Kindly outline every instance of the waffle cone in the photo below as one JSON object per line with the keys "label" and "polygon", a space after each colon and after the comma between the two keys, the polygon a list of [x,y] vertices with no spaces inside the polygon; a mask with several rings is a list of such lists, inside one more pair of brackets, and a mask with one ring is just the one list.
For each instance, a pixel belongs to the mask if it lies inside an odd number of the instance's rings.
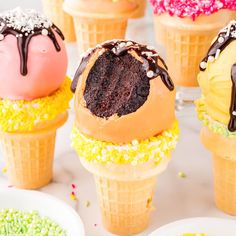
{"label": "waffle cone", "polygon": [[146,229],[149,223],[150,214],[152,209],[152,202],[158,174],[165,170],[170,159],[167,159],[157,166],[156,165],[147,163],[136,166],[126,165],[114,165],[116,164],[103,165],[89,162],[82,158],[80,159],[85,168],[94,174],[98,198],[99,203],[102,215],[103,223],[106,229],[112,233],[123,236],[136,234]]}
{"label": "waffle cone", "polygon": [[146,0],[133,0],[137,5],[138,3],[138,10],[136,11],[132,17],[133,18],[141,18],[145,16],[145,13],[147,2]]}
{"label": "waffle cone", "polygon": [[222,27],[223,27],[228,23],[230,16],[226,11],[220,11],[209,16],[199,16],[196,21],[186,18],[181,18],[172,16],[165,14],[159,16],[155,16],[155,27],[157,42],[159,43],[163,43],[167,52],[167,63],[171,77],[177,85],[187,87],[194,87],[198,86],[197,79],[197,75],[199,71],[199,64],[204,57],[210,46],[212,41]]}
{"label": "waffle cone", "polygon": [[76,39],[75,33],[74,26],[73,18],[71,16],[64,12],[62,7],[64,0],[42,0],[43,8],[44,13],[52,20],[54,24],[58,26],[62,31],[65,37],[65,40],[68,42],[74,42]]}
{"label": "waffle cone", "polygon": [[76,33],[79,52],[82,53],[91,48],[95,47],[96,45],[108,40],[123,38],[125,37],[126,30],[127,26],[127,19],[125,18],[99,19],[100,18],[87,17],[75,16],[74,18]]}
{"label": "waffle cone", "polygon": [[208,149],[212,152],[213,160],[214,185],[215,195],[215,202],[217,207],[221,210],[231,215],[236,215],[236,152],[235,148],[236,144],[236,139],[232,138],[226,138],[220,135],[214,133],[207,128],[203,127],[201,133],[201,139],[203,143],[206,147]]}
{"label": "waffle cone", "polygon": [[236,11],[232,11],[231,14],[231,20],[236,20]]}
{"label": "waffle cone", "polygon": [[42,123],[38,126],[33,131],[24,133],[14,133],[0,132],[0,137],[2,150],[5,161],[7,168],[7,173],[11,184],[16,187],[20,188],[29,189],[36,189],[41,187],[47,184],[51,181],[52,177],[53,162],[55,142],[56,132],[57,128],[63,125],[67,119],[67,112],[65,112],[52,121]]}

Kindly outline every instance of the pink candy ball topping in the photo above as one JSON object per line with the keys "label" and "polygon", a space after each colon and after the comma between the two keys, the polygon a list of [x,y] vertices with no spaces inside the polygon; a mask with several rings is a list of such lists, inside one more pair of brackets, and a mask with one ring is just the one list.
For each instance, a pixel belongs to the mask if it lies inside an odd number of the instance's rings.
{"label": "pink candy ball topping", "polygon": [[198,16],[203,15],[210,15],[218,11],[224,7],[224,5],[222,1],[227,1],[225,0],[174,0],[150,0],[151,4],[153,5],[154,13],[156,14],[160,14],[167,13],[171,16],[177,16],[182,18],[187,17],[191,17],[194,21]]}

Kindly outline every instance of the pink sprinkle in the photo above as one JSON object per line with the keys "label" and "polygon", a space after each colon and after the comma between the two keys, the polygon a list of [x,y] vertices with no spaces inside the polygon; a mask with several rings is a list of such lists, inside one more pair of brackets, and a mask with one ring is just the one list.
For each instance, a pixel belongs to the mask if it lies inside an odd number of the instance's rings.
{"label": "pink sprinkle", "polygon": [[73,184],[71,185],[74,190],[76,187],[76,186],[77,185]]}
{"label": "pink sprinkle", "polygon": [[[189,17],[193,19],[194,20],[199,16],[204,14],[205,15],[209,15],[214,13],[225,7],[227,5],[223,2],[234,2],[236,1],[228,0],[186,0],[149,0],[153,6],[153,10],[155,14],[159,14],[167,13],[171,16],[175,15],[181,18],[185,17]],[[231,5],[236,5],[236,3],[231,3]]]}
{"label": "pink sprinkle", "polygon": [[73,195],[75,195],[75,192],[70,193]]}
{"label": "pink sprinkle", "polygon": [[222,2],[224,6],[223,7],[224,9],[228,9],[231,10],[236,11],[236,1],[234,0],[221,0],[221,2]]}

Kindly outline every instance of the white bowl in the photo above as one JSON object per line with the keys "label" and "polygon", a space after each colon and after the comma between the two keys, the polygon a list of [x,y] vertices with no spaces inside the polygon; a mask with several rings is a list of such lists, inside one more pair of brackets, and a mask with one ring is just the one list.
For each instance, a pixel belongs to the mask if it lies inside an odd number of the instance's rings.
{"label": "white bowl", "polygon": [[216,218],[201,217],[197,218],[193,218],[185,219],[168,224],[162,227],[161,227],[149,235],[150,236],[179,236],[183,234],[184,233],[204,233],[210,236],[235,236],[236,234],[236,222],[235,220]]}
{"label": "white bowl", "polygon": [[58,199],[47,194],[35,191],[21,190],[5,188],[0,190],[0,209],[8,208],[12,208],[24,211],[28,211],[35,210],[39,212],[43,216],[47,216],[51,219],[57,223],[66,231],[68,236],[83,236],[85,235],[84,231],[84,227],[82,222],[78,214],[68,205],[62,201]]}

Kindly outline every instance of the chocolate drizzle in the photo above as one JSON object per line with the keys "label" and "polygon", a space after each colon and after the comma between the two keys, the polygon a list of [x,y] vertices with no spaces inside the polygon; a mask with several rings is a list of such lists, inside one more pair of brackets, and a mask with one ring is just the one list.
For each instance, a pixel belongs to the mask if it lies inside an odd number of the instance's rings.
{"label": "chocolate drizzle", "polygon": [[[29,44],[32,38],[35,36],[39,35],[43,35],[48,36],[53,43],[56,50],[56,51],[60,51],[61,49],[59,44],[53,31],[55,31],[64,41],[64,37],[60,29],[53,24],[49,24],[48,28],[42,23],[39,22],[39,24],[33,26],[32,30],[22,30],[21,27],[17,28],[16,25],[12,24],[11,21],[10,17],[7,16],[3,17],[0,16],[0,34],[2,38],[1,40],[5,40],[3,39],[8,35],[12,35],[16,37],[17,39],[17,44],[19,52],[20,58],[20,72],[23,76],[27,75],[28,71],[27,65],[28,55],[28,50]],[[12,16],[15,17],[14,13]]]}
{"label": "chocolate drizzle", "polygon": [[220,32],[216,40],[212,45],[208,51],[207,55],[204,58],[200,64],[200,69],[201,71],[205,71],[206,67],[208,61],[213,61],[217,59],[220,53],[221,52],[233,41],[236,39],[236,21],[231,21],[229,25],[227,27],[220,31]]}
{"label": "chocolate drizzle", "polygon": [[229,131],[233,132],[236,131],[236,65],[235,63],[232,67],[231,72],[231,78],[233,86],[232,87],[231,101],[230,114],[230,121],[228,127]]}
{"label": "chocolate drizzle", "polygon": [[[74,77],[71,87],[72,92],[75,92],[79,78],[85,69],[91,57],[96,51],[96,50],[104,48],[108,51],[111,51],[114,55],[118,57],[128,53],[131,50],[135,51],[139,57],[140,56],[144,62],[142,64],[146,72],[149,79],[153,79],[159,76],[165,85],[170,91],[174,90],[174,85],[167,71],[168,69],[164,61],[157,53],[154,49],[144,45],[137,44],[136,42],[132,41],[118,40],[120,41],[110,41],[106,42],[87,52],[87,54],[83,57]],[[164,68],[158,65],[158,59],[163,64]]]}
{"label": "chocolate drizzle", "polygon": [[[232,42],[236,39],[236,21],[231,21],[224,29],[220,31],[216,40],[212,45],[209,50],[207,54],[204,58],[200,64],[200,69],[201,71],[205,71],[207,66],[207,62],[217,60],[217,59],[222,51]],[[232,89],[231,95],[230,116],[230,120],[228,126],[228,130],[232,132],[236,132],[236,65],[235,63],[232,67],[231,71]]]}

